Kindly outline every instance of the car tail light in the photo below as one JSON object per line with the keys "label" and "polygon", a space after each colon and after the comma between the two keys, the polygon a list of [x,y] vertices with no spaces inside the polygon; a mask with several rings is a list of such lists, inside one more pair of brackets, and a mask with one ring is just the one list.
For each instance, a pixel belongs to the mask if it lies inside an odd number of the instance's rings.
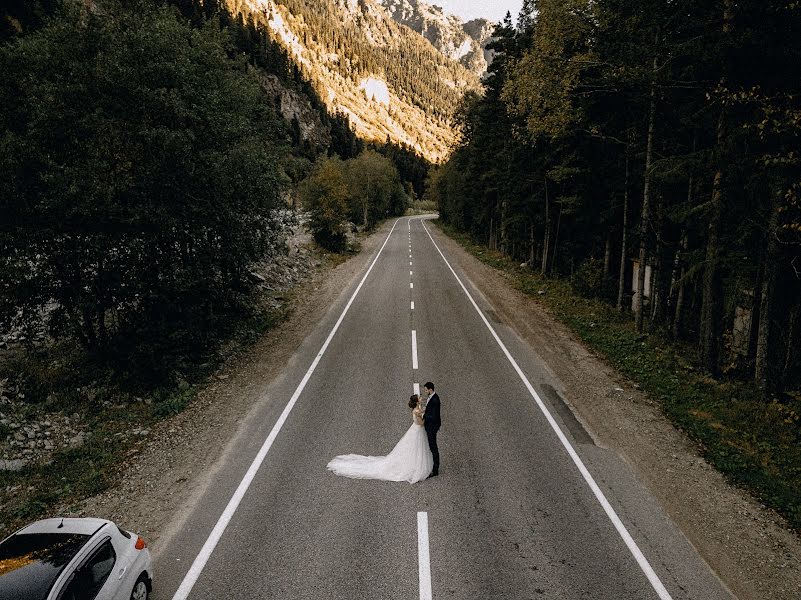
{"label": "car tail light", "polygon": [[141,537],[137,536],[137,540],[135,543],[135,547],[137,550],[141,550],[147,547],[146,544],[145,540]]}

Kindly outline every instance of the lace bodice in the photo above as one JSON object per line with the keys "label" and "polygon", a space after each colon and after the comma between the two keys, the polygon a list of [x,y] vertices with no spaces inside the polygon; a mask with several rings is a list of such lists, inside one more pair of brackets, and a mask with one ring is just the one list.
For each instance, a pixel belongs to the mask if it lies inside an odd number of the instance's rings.
{"label": "lace bodice", "polygon": [[424,409],[417,407],[412,412],[414,423],[421,426],[425,423],[423,421]]}

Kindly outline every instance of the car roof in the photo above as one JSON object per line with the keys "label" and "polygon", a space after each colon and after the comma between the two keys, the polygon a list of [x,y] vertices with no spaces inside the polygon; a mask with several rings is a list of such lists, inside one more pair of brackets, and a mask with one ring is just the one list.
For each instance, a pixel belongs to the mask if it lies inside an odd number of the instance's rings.
{"label": "car roof", "polygon": [[28,525],[16,533],[23,534],[46,533],[59,533],[89,535],[90,536],[94,534],[105,525],[112,523],[107,520],[96,518],[51,518],[37,521]]}

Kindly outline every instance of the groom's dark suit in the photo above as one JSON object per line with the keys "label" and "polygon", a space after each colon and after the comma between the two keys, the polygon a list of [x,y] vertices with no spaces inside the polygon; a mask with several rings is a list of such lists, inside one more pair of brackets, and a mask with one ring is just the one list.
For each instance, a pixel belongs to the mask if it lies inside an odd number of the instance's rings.
{"label": "groom's dark suit", "polygon": [[436,438],[438,430],[441,426],[440,411],[440,401],[438,396],[435,392],[427,401],[424,417],[424,424],[429,444],[433,457],[433,467],[432,474],[438,474],[439,464],[439,455]]}

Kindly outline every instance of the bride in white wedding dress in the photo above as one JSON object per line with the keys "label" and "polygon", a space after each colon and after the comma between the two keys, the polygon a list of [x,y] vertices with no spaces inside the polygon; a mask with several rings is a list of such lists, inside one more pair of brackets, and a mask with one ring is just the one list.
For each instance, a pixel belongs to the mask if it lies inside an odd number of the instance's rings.
{"label": "bride in white wedding dress", "polygon": [[433,459],[423,424],[424,407],[416,394],[409,399],[409,406],[412,410],[413,422],[411,426],[387,456],[365,456],[353,454],[337,456],[328,463],[327,468],[338,475],[352,478],[394,481],[406,481],[413,483],[426,479],[432,471]]}

